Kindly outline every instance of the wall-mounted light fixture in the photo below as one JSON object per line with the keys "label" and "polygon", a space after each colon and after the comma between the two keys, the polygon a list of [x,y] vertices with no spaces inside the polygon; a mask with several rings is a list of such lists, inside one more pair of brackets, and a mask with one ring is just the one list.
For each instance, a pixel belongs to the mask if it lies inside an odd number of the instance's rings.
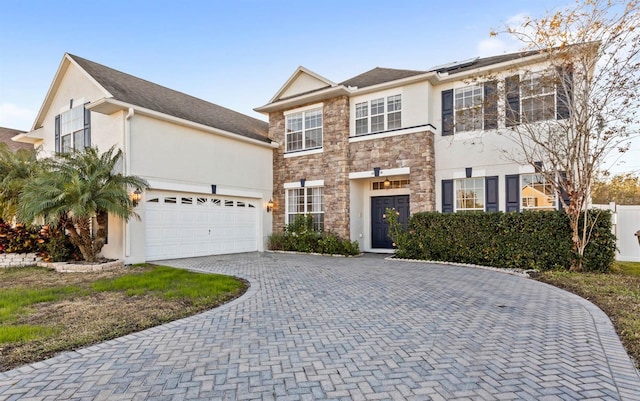
{"label": "wall-mounted light fixture", "polygon": [[130,194],[130,198],[132,202],[134,207],[137,207],[142,197],[141,195],[142,195],[141,191],[138,189],[137,189]]}
{"label": "wall-mounted light fixture", "polygon": [[390,189],[392,184],[390,180],[387,177],[383,183],[383,187],[386,189]]}
{"label": "wall-mounted light fixture", "polygon": [[267,212],[271,212],[273,210],[274,204],[272,200],[273,199],[271,199],[267,202],[266,207]]}

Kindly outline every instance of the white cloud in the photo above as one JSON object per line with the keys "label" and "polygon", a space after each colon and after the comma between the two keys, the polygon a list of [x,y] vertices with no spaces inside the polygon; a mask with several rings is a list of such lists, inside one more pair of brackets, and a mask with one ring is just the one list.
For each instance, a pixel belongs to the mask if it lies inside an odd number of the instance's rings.
{"label": "white cloud", "polygon": [[30,129],[35,118],[36,112],[26,108],[23,108],[15,104],[3,102],[5,103],[0,103],[0,126],[9,128],[25,130],[25,131]]}
{"label": "white cloud", "polygon": [[477,52],[480,57],[484,57],[516,52],[521,51],[524,45],[511,35],[505,32],[507,27],[521,28],[528,17],[528,15],[524,13],[520,13],[509,17],[507,19],[502,26],[496,29],[498,36],[494,36],[486,39],[482,39],[477,45]]}

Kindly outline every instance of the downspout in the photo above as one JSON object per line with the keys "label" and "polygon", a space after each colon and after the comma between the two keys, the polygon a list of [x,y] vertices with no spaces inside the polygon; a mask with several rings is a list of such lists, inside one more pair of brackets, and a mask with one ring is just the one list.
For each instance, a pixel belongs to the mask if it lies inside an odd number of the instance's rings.
{"label": "downspout", "polygon": [[[123,171],[123,175],[127,176],[129,174],[130,158],[130,138],[131,124],[130,120],[134,114],[134,109],[130,107],[126,116],[124,120],[124,135],[123,142],[124,148]],[[130,257],[131,251],[131,245],[130,224],[126,221],[124,225],[125,233],[124,231],[125,247],[125,258]]]}

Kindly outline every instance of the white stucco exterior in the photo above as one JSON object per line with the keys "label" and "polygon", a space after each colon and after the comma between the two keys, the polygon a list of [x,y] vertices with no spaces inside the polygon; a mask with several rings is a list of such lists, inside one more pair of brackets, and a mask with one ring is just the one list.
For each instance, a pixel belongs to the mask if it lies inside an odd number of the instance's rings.
{"label": "white stucco exterior", "polygon": [[[49,156],[55,153],[55,117],[72,106],[86,103],[91,112],[91,145],[105,151],[113,146],[123,150],[125,155],[121,165],[124,174],[140,176],[150,182],[150,190],[173,191],[177,194],[212,194],[212,184],[218,189],[216,193],[237,199],[250,199],[257,209],[256,234],[257,250],[264,250],[266,239],[271,231],[271,214],[266,212],[266,204],[272,196],[272,147],[269,143],[261,142],[196,124],[173,117],[138,108],[134,105],[109,104],[110,94],[66,54],[33,127],[34,136],[41,136],[42,140],[36,140],[34,146],[42,148],[42,156]],[[101,251],[104,257],[124,260],[126,264],[146,262],[145,245],[145,193],[136,209],[139,219],[132,218],[128,223],[109,215],[108,228],[108,242]]]}

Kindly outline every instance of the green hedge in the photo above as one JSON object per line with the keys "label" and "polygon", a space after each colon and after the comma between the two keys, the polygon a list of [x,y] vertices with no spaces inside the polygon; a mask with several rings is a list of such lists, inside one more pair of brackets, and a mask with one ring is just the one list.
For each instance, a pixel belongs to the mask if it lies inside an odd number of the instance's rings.
{"label": "green hedge", "polygon": [[[529,211],[520,213],[460,213],[444,214],[436,212],[417,213],[411,216],[407,231],[391,228],[393,239],[397,246],[397,256],[403,258],[445,261],[486,265],[498,267],[546,270],[553,269],[567,269],[576,255],[572,252],[571,234],[568,217],[563,211],[552,211],[538,212]],[[586,271],[608,271],[615,258],[615,238],[611,231],[611,215],[609,211],[594,210],[589,212],[590,219],[596,218],[596,224],[591,235],[591,243],[586,247],[583,268]]]}
{"label": "green hedge", "polygon": [[349,256],[356,255],[360,253],[357,241],[350,241],[339,237],[335,234],[331,232],[319,232],[313,230],[313,221],[311,215],[300,215],[295,218],[294,222],[286,226],[283,233],[274,233],[268,237],[268,249],[273,250],[293,251],[309,253],[338,254]]}

